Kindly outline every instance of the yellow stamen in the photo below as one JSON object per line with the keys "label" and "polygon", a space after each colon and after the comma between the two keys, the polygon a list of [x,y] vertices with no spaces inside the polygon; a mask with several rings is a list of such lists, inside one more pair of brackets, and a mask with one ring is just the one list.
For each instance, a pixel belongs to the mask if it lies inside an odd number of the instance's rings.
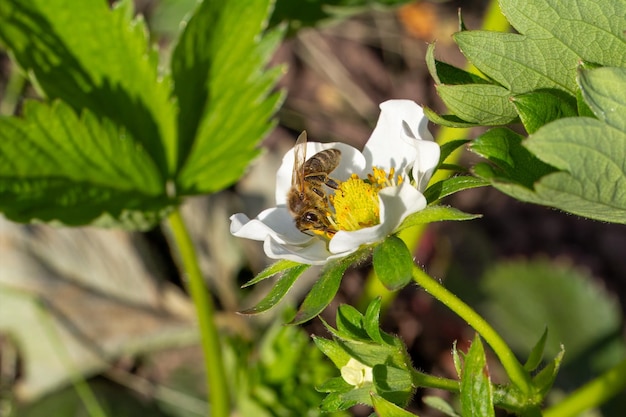
{"label": "yellow stamen", "polygon": [[329,220],[337,230],[341,230],[352,231],[367,227],[373,226],[380,223],[380,211],[378,193],[383,188],[400,184],[403,179],[399,175],[395,178],[395,170],[391,168],[389,174],[383,169],[374,167],[372,173],[367,175],[367,179],[362,179],[354,174],[347,180],[339,184],[339,188],[335,192],[334,196],[330,196],[330,201],[334,208],[334,215],[329,216]]}

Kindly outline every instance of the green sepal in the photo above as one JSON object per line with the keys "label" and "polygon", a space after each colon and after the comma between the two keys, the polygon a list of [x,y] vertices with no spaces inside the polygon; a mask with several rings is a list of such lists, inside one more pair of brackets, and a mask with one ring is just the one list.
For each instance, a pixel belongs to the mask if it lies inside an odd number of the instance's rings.
{"label": "green sepal", "polygon": [[254,306],[239,312],[241,314],[250,315],[262,313],[273,307],[281,301],[298,278],[311,265],[302,264],[296,265],[298,266],[283,270],[281,275],[265,297]]}
{"label": "green sepal", "polygon": [[415,415],[405,410],[392,402],[387,400],[381,396],[371,392],[371,398],[372,404],[376,412],[377,416],[382,417],[415,417]]}
{"label": "green sepal", "polygon": [[536,392],[543,399],[549,392],[558,374],[559,369],[565,353],[564,345],[561,345],[561,349],[554,359],[538,373],[534,376],[532,381]]}
{"label": "green sepal", "polygon": [[288,260],[280,260],[272,264],[267,267],[252,279],[240,287],[245,288],[275,275],[286,270],[302,265],[297,262]]}
{"label": "green sepal", "polygon": [[319,278],[308,293],[290,324],[301,324],[313,318],[323,311],[330,303],[338,291],[344,273],[351,263],[351,257],[329,262],[323,269]]}
{"label": "green sepal", "polygon": [[375,273],[384,286],[391,291],[400,289],[407,285],[412,279],[413,258],[411,254],[403,241],[393,234],[374,248],[372,261]]}
{"label": "green sepal", "polygon": [[475,219],[481,217],[481,215],[471,214],[466,213],[448,206],[436,205],[431,205],[420,211],[408,216],[399,227],[398,231],[411,227],[441,221],[462,221]]}
{"label": "green sepal", "polygon": [[534,371],[540,365],[543,358],[546,343],[548,334],[548,328],[546,327],[542,335],[532,349],[527,360],[524,365],[524,369],[529,372]]}

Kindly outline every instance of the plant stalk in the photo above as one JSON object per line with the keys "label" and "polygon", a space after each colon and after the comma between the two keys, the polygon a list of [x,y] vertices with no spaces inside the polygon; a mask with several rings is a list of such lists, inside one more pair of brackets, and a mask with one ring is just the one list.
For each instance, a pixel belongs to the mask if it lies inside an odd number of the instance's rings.
{"label": "plant stalk", "polygon": [[187,280],[188,289],[196,309],[201,339],[210,404],[210,412],[207,411],[207,416],[214,417],[228,417],[230,412],[230,401],[219,336],[215,321],[215,309],[213,301],[201,273],[193,244],[187,228],[177,207],[168,218],[169,224]]}
{"label": "plant stalk", "polygon": [[413,269],[413,280],[421,286],[434,297],[445,305],[463,319],[482,336],[485,341],[489,344],[500,360],[512,383],[522,391],[525,395],[530,395],[531,391],[531,382],[529,376],[506,343],[496,331],[477,313],[469,306],[414,264]]}
{"label": "plant stalk", "polygon": [[569,395],[562,401],[544,411],[543,417],[570,417],[577,416],[587,410],[591,409],[600,405],[626,388],[626,358],[622,361],[596,378],[576,390]]}

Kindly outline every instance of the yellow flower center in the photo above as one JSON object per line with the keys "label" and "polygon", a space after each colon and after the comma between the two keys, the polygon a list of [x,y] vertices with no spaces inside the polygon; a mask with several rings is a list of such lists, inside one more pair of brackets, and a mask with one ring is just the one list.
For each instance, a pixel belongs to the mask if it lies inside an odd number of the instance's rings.
{"label": "yellow flower center", "polygon": [[341,230],[352,231],[367,227],[373,226],[380,223],[380,209],[379,205],[378,192],[385,187],[401,184],[403,178],[399,176],[394,178],[395,172],[393,168],[388,173],[382,169],[374,167],[372,174],[368,174],[368,179],[362,179],[354,174],[347,180],[340,183],[338,188],[335,192],[334,196],[330,196],[330,201],[335,209],[331,221],[337,230]]}

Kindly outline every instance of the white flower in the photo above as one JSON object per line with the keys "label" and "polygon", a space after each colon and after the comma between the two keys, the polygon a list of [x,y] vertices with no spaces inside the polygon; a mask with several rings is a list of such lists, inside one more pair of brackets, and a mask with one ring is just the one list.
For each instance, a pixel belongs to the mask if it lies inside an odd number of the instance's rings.
{"label": "white flower", "polygon": [[369,383],[373,382],[373,369],[370,367],[353,358],[350,358],[346,365],[341,368],[340,372],[343,379],[348,383],[358,388],[362,387],[365,383]]}
{"label": "white flower", "polygon": [[240,213],[231,216],[231,233],[236,236],[264,242],[264,250],[268,257],[275,259],[286,259],[306,264],[321,265],[330,260],[347,256],[363,245],[381,241],[394,232],[406,217],[425,208],[427,203],[422,193],[439,161],[440,150],[427,128],[427,121],[420,106],[410,100],[390,100],[380,104],[381,114],[374,130],[362,152],[346,144],[307,142],[306,155],[310,157],[323,150],[332,148],[341,150],[341,163],[329,175],[341,185],[332,198],[334,211],[330,220],[337,226],[337,233],[322,237],[301,232],[296,227],[293,218],[286,207],[287,193],[291,187],[294,158],[294,149],[287,152],[277,173],[276,194],[276,206],[260,213],[256,219],[251,219]]}

